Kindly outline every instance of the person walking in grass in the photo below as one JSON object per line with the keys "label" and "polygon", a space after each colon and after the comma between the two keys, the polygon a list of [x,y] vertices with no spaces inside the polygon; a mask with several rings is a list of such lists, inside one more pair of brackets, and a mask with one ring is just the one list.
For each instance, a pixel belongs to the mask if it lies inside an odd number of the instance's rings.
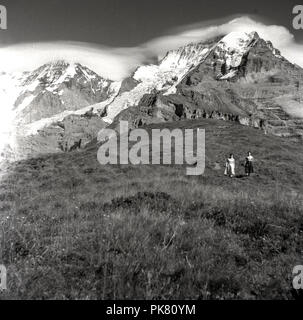
{"label": "person walking in grass", "polygon": [[230,154],[229,158],[226,161],[225,167],[225,171],[224,174],[229,176],[230,177],[234,177],[235,175],[235,159],[233,154]]}
{"label": "person walking in grass", "polygon": [[253,164],[254,159],[251,153],[252,152],[248,152],[246,157],[245,159],[245,163],[244,168],[245,166],[245,172],[246,176],[250,176],[254,171]]}

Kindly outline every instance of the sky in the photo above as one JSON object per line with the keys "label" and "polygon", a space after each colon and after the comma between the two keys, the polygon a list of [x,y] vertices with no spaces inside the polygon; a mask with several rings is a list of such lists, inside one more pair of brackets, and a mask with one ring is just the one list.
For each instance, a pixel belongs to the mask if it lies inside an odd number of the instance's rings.
{"label": "sky", "polygon": [[154,61],[155,57],[161,57],[168,50],[193,41],[201,41],[212,36],[223,35],[227,32],[248,29],[255,29],[267,40],[271,40],[282,52],[288,59],[303,66],[303,30],[294,30],[292,26],[293,15],[292,8],[299,3],[295,0],[274,1],[270,0],[256,0],[252,1],[238,0],[219,1],[209,0],[87,0],[0,0],[0,5],[6,6],[8,13],[8,30],[0,30],[0,58],[2,69],[7,70],[23,69],[30,70],[50,60],[60,58],[85,64],[103,76],[113,79],[120,79],[128,75],[137,65]]}

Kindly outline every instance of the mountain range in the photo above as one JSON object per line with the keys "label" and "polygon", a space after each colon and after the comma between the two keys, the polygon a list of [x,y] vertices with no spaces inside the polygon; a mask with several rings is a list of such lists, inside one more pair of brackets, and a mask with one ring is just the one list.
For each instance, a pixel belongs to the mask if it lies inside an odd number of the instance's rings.
{"label": "mountain range", "polygon": [[293,140],[302,141],[303,133],[303,108],[302,99],[303,69],[285,59],[280,51],[273,47],[272,43],[263,39],[255,32],[233,32],[223,37],[217,37],[204,42],[190,44],[168,52],[157,64],[140,66],[127,78],[120,81],[105,79],[86,67],[76,63],[69,63],[65,61],[55,61],[44,65],[33,71],[16,74],[0,73],[0,93],[10,130],[2,150],[2,156],[16,159],[29,157],[44,153],[65,152],[84,147],[96,138],[99,131],[108,126],[116,129],[119,120],[127,120],[131,128],[139,127],[147,124],[186,119],[195,119],[212,118],[236,122],[263,130],[264,133],[287,137]]}

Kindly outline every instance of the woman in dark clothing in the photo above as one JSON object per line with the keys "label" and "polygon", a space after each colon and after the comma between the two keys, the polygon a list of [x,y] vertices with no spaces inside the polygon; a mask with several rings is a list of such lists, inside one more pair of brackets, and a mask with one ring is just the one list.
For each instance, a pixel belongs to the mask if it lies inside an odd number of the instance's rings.
{"label": "woman in dark clothing", "polygon": [[252,155],[251,156],[251,152],[248,152],[248,153],[245,159],[245,170],[246,176],[250,176],[250,174],[254,172],[253,163],[254,159]]}

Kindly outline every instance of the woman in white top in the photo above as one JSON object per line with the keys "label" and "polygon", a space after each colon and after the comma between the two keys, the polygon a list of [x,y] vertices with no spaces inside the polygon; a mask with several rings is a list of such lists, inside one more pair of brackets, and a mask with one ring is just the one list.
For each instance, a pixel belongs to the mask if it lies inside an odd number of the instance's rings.
{"label": "woman in white top", "polygon": [[233,155],[234,154],[230,154],[229,158],[226,161],[226,168],[224,173],[225,175],[229,175],[231,177],[235,176],[235,159]]}

